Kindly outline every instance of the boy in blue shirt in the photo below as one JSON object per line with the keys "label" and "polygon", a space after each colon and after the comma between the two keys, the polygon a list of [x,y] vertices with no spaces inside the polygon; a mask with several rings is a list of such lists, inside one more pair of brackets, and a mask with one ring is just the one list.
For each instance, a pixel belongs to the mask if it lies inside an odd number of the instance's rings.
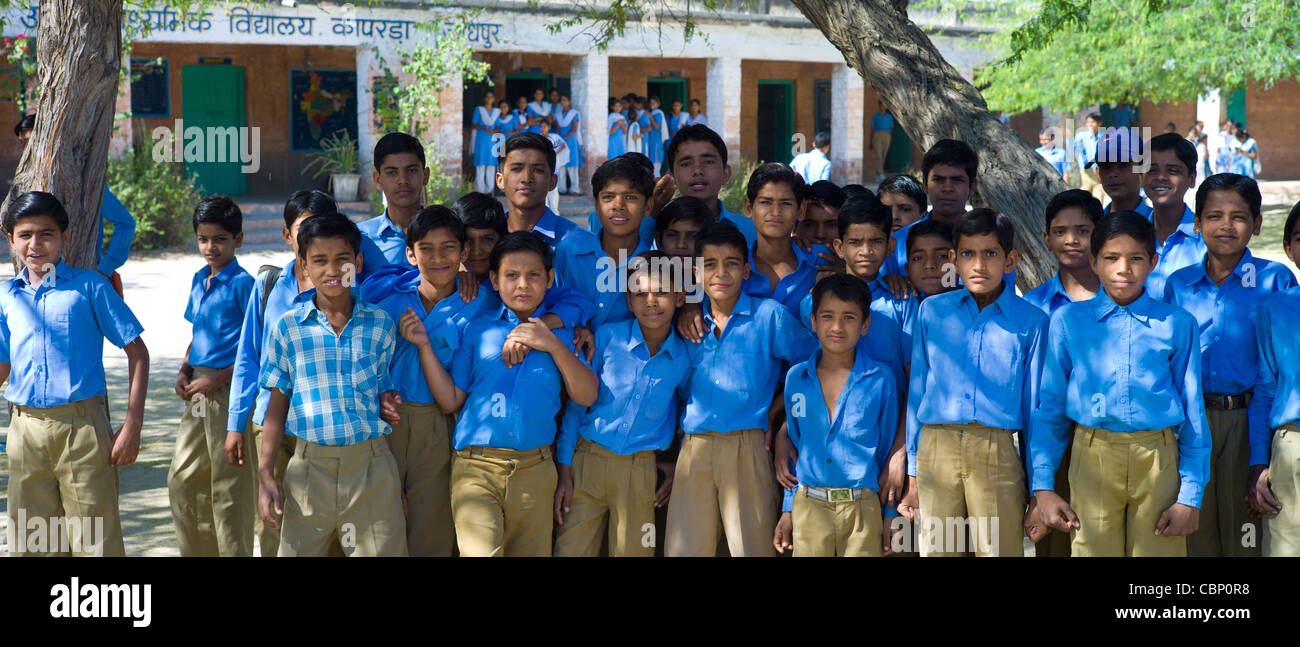
{"label": "boy in blue shirt", "polygon": [[[905,267],[909,283],[916,289],[917,297],[922,300],[928,297],[952,291],[959,287],[956,267],[952,260],[953,227],[950,223],[938,220],[928,219],[915,223],[905,241],[901,243],[906,245],[907,263]],[[903,292],[903,299],[911,298],[908,292]],[[896,236],[895,245],[900,244]]]}
{"label": "boy in blue shirt", "polygon": [[757,241],[751,245],[752,270],[744,288],[751,296],[775,299],[797,316],[800,302],[808,295],[819,274],[819,256],[831,257],[830,249],[818,244],[809,244],[806,250],[792,238],[801,214],[806,186],[802,177],[784,164],[770,163],[759,166],[751,175],[746,188],[745,215],[754,223],[758,233]]}
{"label": "boy in blue shirt", "polygon": [[1095,157],[1088,165],[1095,168],[1101,186],[1109,200],[1104,212],[1135,211],[1149,218],[1152,210],[1143,198],[1141,191],[1143,174],[1135,169],[1140,163],[1143,152],[1142,140],[1126,130],[1115,130],[1102,136],[1098,142]]}
{"label": "boy in blue shirt", "polygon": [[797,226],[796,236],[804,247],[818,244],[829,248],[838,236],[837,226],[839,210],[847,199],[842,189],[828,180],[821,180],[809,184],[805,190],[803,202],[804,209]]}
{"label": "boy in blue shirt", "polygon": [[1158,263],[1147,279],[1147,286],[1153,298],[1163,298],[1166,277],[1181,268],[1201,263],[1207,250],[1202,235],[1196,232],[1194,212],[1184,201],[1185,194],[1195,183],[1197,175],[1195,170],[1198,158],[1195,146],[1175,133],[1166,133],[1150,139],[1150,165],[1143,177],[1146,192],[1152,202],[1152,213],[1146,214],[1153,223],[1157,242]]}
{"label": "boy in blue shirt", "polygon": [[[1262,298],[1258,310],[1258,333],[1259,367],[1249,414],[1250,474],[1246,498],[1249,509],[1264,516],[1263,553],[1266,557],[1278,556],[1300,557],[1300,344],[1295,343],[1295,331],[1300,328],[1300,287]],[[1283,242],[1284,252],[1300,268],[1300,203],[1293,207],[1285,221]]]}
{"label": "boy in blue shirt", "polygon": [[596,304],[596,310],[587,326],[594,331],[606,323],[625,321],[632,318],[625,295],[629,287],[627,265],[631,258],[649,249],[652,241],[641,239],[640,229],[654,186],[652,177],[636,162],[626,157],[619,157],[601,164],[591,179],[595,204],[602,226],[597,234],[576,229],[557,244],[555,250],[556,286],[573,288]]}
{"label": "boy in blue shirt", "polygon": [[[655,219],[654,237],[657,250],[662,251],[671,257],[695,259],[695,237],[704,229],[715,221],[706,204],[697,198],[683,196],[674,199],[666,204]],[[692,277],[687,276],[684,280],[691,281]]]}
{"label": "boy in blue shirt", "polygon": [[[455,541],[450,499],[451,464],[450,433],[454,420],[435,402],[422,369],[420,348],[403,338],[397,341],[389,371],[397,391],[388,420],[393,430],[389,437],[407,505],[407,543],[410,556],[452,556]],[[466,237],[464,225],[449,208],[434,204],[418,212],[408,228],[407,258],[419,269],[402,277],[389,294],[376,302],[396,322],[409,312],[420,319],[437,362],[446,369],[460,343],[461,333],[470,320],[493,306],[495,299],[491,290],[479,290],[474,300],[466,304],[458,291],[458,269],[463,262]],[[362,286],[365,295],[369,284]]]}
{"label": "boy in blue shirt", "polygon": [[752,246],[758,237],[754,222],[742,215],[728,211],[719,198],[720,192],[731,176],[727,147],[721,136],[702,123],[694,123],[681,128],[669,142],[665,151],[663,168],[673,177],[677,189],[682,196],[694,197],[704,202],[715,217],[715,222],[726,221],[734,225],[744,236],[748,245]]}
{"label": "boy in blue shirt", "polygon": [[235,362],[239,337],[254,280],[235,260],[236,249],[242,246],[242,211],[228,196],[203,197],[194,211],[193,222],[199,249],[207,264],[195,274],[184,318],[193,324],[193,338],[176,379],[175,392],[186,404],[180,424],[167,481],[173,519],[181,556],[252,556],[256,491],[255,473],[252,467],[229,463],[224,451],[230,396],[229,385]]}
{"label": "boy in blue shirt", "polygon": [[1024,295],[1024,299],[1050,315],[1065,304],[1092,298],[1100,288],[1099,280],[1091,265],[1090,242],[1091,232],[1104,212],[1100,202],[1089,193],[1080,189],[1072,189],[1053,195],[1046,208],[1046,228],[1043,235],[1046,246],[1058,261],[1058,273]]}
{"label": "boy in blue shirt", "polygon": [[701,342],[689,344],[693,364],[681,426],[686,435],[678,457],[667,526],[666,551],[667,556],[708,556],[716,553],[720,528],[724,532],[731,556],[769,556],[774,553],[771,540],[779,512],[779,493],[768,448],[771,408],[782,409],[781,401],[773,401],[783,362],[795,363],[806,359],[813,349],[813,337],[778,301],[748,296],[741,287],[749,276],[748,247],[742,233],[726,223],[715,223],[696,235],[696,277],[709,298],[705,312],[706,334]]}
{"label": "boy in blue shirt", "polygon": [[[281,528],[280,556],[326,556],[337,540],[347,556],[407,556],[403,498],[397,467],[388,443],[389,426],[379,415],[379,394],[394,390],[388,369],[397,334],[393,319],[376,306],[357,299],[346,279],[349,269],[365,261],[358,256],[362,236],[356,225],[338,213],[325,213],[306,219],[298,228],[298,261],[304,265],[315,289],[297,297],[295,307],[274,323],[258,385],[271,391],[259,456],[259,513],[264,522]],[[276,455],[285,432],[298,439],[284,475],[283,491],[273,476]]]}
{"label": "boy in blue shirt", "polygon": [[787,374],[784,393],[789,438],[799,452],[796,488],[787,489],[773,542],[778,553],[792,547],[795,556],[882,556],[889,546],[888,525],[883,523],[878,483],[894,441],[899,416],[896,379],[888,368],[873,360],[859,341],[870,327],[872,292],[866,283],[850,275],[833,275],[818,281],[812,293],[811,324],[821,345],[810,359],[794,366]]}
{"label": "boy in blue shirt", "polygon": [[503,161],[496,177],[496,186],[504,191],[508,204],[507,227],[510,232],[533,232],[542,236],[552,250],[567,234],[579,228],[574,223],[558,215],[546,206],[546,196],[556,185],[556,154],[550,140],[540,134],[525,132],[509,137],[503,148]]}
{"label": "boy in blue shirt", "polygon": [[928,200],[925,190],[919,182],[910,175],[892,175],[880,183],[877,190],[877,197],[882,204],[891,211],[892,219],[890,230],[891,237],[900,229],[919,221],[927,212]]}
{"label": "boy in blue shirt", "polygon": [[598,399],[591,407],[570,406],[566,412],[557,446],[559,478],[555,496],[555,514],[558,525],[555,556],[597,556],[602,543],[607,538],[610,556],[653,556],[656,543],[645,540],[653,535],[656,508],[661,507],[672,485],[656,490],[657,454],[669,449],[676,432],[678,415],[677,390],[685,385],[692,366],[686,343],[673,331],[671,318],[684,299],[681,268],[664,253],[650,250],[637,255],[627,264],[632,273],[625,299],[635,319],[608,323],[596,331],[596,351],[591,365],[600,382]]}
{"label": "boy in blue shirt", "polygon": [[[1209,441],[1201,390],[1201,366],[1196,319],[1185,310],[1149,297],[1144,286],[1156,259],[1152,224],[1135,211],[1104,215],[1092,233],[1093,265],[1103,288],[1094,299],[1067,304],[1052,315],[1041,393],[1028,446],[1032,460],[1031,487],[1035,494],[1026,517],[1031,539],[1040,539],[1047,526],[1072,534],[1071,556],[1185,556],[1187,535],[1195,531],[1203,487],[1209,471]],[[1054,480],[1072,427],[1069,504],[1054,491]]]}
{"label": "boy in blue shirt", "polygon": [[1064,182],[1069,182],[1069,163],[1067,154],[1064,149],[1057,147],[1051,129],[1043,129],[1039,135],[1040,146],[1034,150],[1050,164]]}
{"label": "boy in blue shirt", "polygon": [[1205,485],[1198,530],[1187,538],[1188,556],[1259,556],[1258,544],[1243,546],[1242,528],[1250,519],[1241,497],[1248,487],[1249,443],[1248,407],[1258,370],[1256,325],[1258,304],[1265,296],[1297,286],[1291,270],[1280,263],[1254,257],[1247,248],[1252,235],[1262,227],[1261,196],[1255,180],[1235,174],[1218,174],[1205,179],[1196,194],[1196,226],[1208,249],[1203,262],[1174,271],[1166,283],[1164,301],[1189,311],[1196,319],[1201,333],[1202,387],[1211,444],[1209,477]]}
{"label": "boy in blue shirt", "polygon": [[[26,266],[0,290],[0,383],[10,380],[5,396],[14,406],[7,441],[9,468],[7,511],[11,529],[28,529],[39,518],[48,529],[63,523],[67,544],[39,546],[10,542],[12,554],[61,554],[123,556],[124,550],[119,514],[117,467],[134,463],[138,452],[149,370],[149,354],[140,336],[142,327],[103,275],[92,270],[71,267],[62,260],[62,249],[69,243],[69,217],[60,202],[48,192],[32,191],[14,197],[2,224],[13,253]],[[109,423],[102,355],[103,338],[124,349],[128,357],[129,405],[123,424],[114,435]]]}
{"label": "boy in blue shirt", "polygon": [[[423,146],[416,138],[404,133],[393,132],[385,135],[377,142],[373,151],[373,164],[372,181],[383,193],[386,199],[386,207],[383,214],[369,219],[358,225],[364,236],[362,256],[369,259],[368,274],[387,264],[405,265],[406,231],[411,219],[421,207],[420,200],[430,175]],[[371,258],[377,251],[380,258]]]}
{"label": "boy in blue shirt", "polygon": [[[262,362],[275,323],[287,312],[293,309],[297,296],[314,288],[303,264],[297,261],[299,226],[308,218],[316,214],[333,213],[337,207],[333,198],[324,192],[302,190],[293,194],[284,206],[282,236],[294,255],[285,267],[265,266],[260,268],[247,301],[231,378],[225,447],[227,461],[233,465],[251,464],[255,472],[262,440],[263,425],[271,392],[258,386]],[[279,528],[263,522],[254,510],[255,532],[261,556],[276,556],[280,542]],[[273,475],[282,488],[284,471],[293,452],[294,437],[285,435],[276,454]]]}
{"label": "boy in blue shirt", "polygon": [[937,142],[924,154],[922,161],[922,180],[931,208],[920,220],[899,229],[892,234],[898,241],[893,255],[886,263],[882,273],[888,274],[904,274],[907,261],[907,242],[911,229],[921,223],[932,219],[953,224],[965,213],[970,196],[977,190],[978,154],[966,143],[958,140],[944,139]]}
{"label": "boy in blue shirt", "polygon": [[1047,330],[1047,316],[1018,296],[1002,277],[1015,267],[1014,229],[1010,218],[987,209],[976,209],[963,216],[954,229],[952,258],[965,288],[925,299],[921,305],[914,329],[907,416],[908,492],[898,511],[915,522],[917,501],[924,519],[920,524],[922,556],[959,555],[969,551],[964,530],[956,537],[953,528],[969,528],[977,556],[1023,556],[1022,525],[1027,495],[1024,466],[1012,438],[1018,434],[1023,448],[1038,391]]}
{"label": "boy in blue shirt", "polygon": [[[448,371],[436,359],[422,321],[413,313],[403,314],[400,324],[403,337],[419,348],[422,368],[431,394],[443,410],[457,415],[452,444],[451,506],[461,556],[551,556],[552,547],[552,514],[557,475],[551,452],[562,395],[568,393],[572,406],[589,406],[597,399],[598,383],[595,374],[574,352],[571,329],[550,330],[542,321],[544,294],[553,282],[552,255],[544,238],[529,232],[511,232],[492,250],[490,276],[504,303],[483,313],[467,324]],[[534,349],[520,363],[506,364],[501,347],[508,338]]]}

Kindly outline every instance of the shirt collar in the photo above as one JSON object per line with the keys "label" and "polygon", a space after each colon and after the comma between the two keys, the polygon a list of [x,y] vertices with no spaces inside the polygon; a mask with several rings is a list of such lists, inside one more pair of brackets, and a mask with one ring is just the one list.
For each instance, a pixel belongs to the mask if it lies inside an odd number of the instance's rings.
{"label": "shirt collar", "polygon": [[558,228],[558,216],[547,207],[542,216],[535,225],[532,231],[544,237],[554,246],[557,240]]}
{"label": "shirt collar", "polygon": [[[54,267],[56,282],[60,276],[72,277],[77,272],[67,264],[61,256]],[[25,266],[14,278],[18,281],[23,285],[31,286],[31,282],[28,278],[28,271]],[[43,280],[41,286],[49,285]]]}
{"label": "shirt collar", "polygon": [[[311,288],[295,297],[298,310],[297,318],[300,323],[305,323],[310,319],[316,319],[328,323],[328,318],[319,310],[314,302],[315,288]],[[350,319],[357,316],[362,303],[356,289],[352,288],[353,308]],[[319,318],[316,313],[320,313]]]}
{"label": "shirt collar", "polygon": [[[871,357],[866,345],[859,343],[855,350],[855,360],[848,379],[842,391],[869,375],[882,369],[882,365]],[[810,357],[802,370],[804,378],[812,382],[819,382],[816,373],[816,367],[823,354],[823,349],[819,346]]]}
{"label": "shirt collar", "polygon": [[[665,352],[672,358],[679,357],[683,349],[682,342],[678,336],[674,331],[670,330],[669,334],[661,344],[659,350],[661,353]],[[640,346],[646,346],[646,342],[640,324],[634,319],[629,320],[630,330],[627,340],[626,348],[630,351],[634,350]]]}
{"label": "shirt collar", "polygon": [[[231,258],[233,259],[223,267],[213,278],[218,282],[224,282],[234,277],[242,269],[235,258]],[[196,278],[204,278],[208,276],[210,272],[210,268],[206,265],[195,274]]]}
{"label": "shirt collar", "polygon": [[1125,311],[1139,321],[1145,323],[1150,318],[1153,303],[1146,290],[1134,301],[1127,306],[1121,306],[1115,303],[1103,286],[1092,300],[1097,321],[1102,321],[1113,313],[1120,311]]}
{"label": "shirt collar", "polygon": [[[513,310],[507,307],[502,300],[497,313],[497,319],[504,319],[513,326],[517,326],[524,322],[520,320]],[[543,301],[530,316],[532,318],[540,318],[549,313]]]}
{"label": "shirt collar", "polygon": [[[753,299],[742,289],[736,302],[731,311],[728,324],[730,327],[730,318],[738,314],[748,316],[752,314],[753,304]],[[704,318],[711,331],[715,326],[715,322],[711,313],[711,309],[706,306],[703,309]]]}
{"label": "shirt collar", "polygon": [[[1015,295],[1014,287],[1010,286],[1004,279],[1001,292],[997,298],[991,303],[989,307],[996,307],[998,313],[1004,314],[1008,313],[1008,307],[1011,300]],[[980,311],[972,293],[965,287],[959,288],[963,293],[958,302],[974,309],[972,312],[979,313]]]}
{"label": "shirt collar", "polygon": [[383,238],[386,231],[404,237],[405,235],[400,228],[395,225],[389,216],[387,209],[385,209],[382,218],[377,234]]}
{"label": "shirt collar", "polygon": [[[1208,251],[1202,258],[1200,262],[1195,265],[1196,280],[1192,282],[1193,287],[1199,289],[1212,286],[1218,287],[1210,278],[1206,270],[1206,262],[1208,258]],[[1243,279],[1244,268],[1248,265],[1253,265],[1254,261],[1253,256],[1247,247],[1241,258],[1230,274]]]}

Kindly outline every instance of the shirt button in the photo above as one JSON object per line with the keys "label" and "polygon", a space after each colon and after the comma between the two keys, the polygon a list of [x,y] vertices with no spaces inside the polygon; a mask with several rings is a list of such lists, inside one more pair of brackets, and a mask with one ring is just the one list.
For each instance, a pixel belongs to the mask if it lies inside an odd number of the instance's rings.
{"label": "shirt button", "polygon": [[826,462],[828,464],[832,463],[832,461],[831,459],[827,459]]}
{"label": "shirt button", "polygon": [[969,394],[965,394],[964,397],[964,399],[969,400],[971,400],[971,395]]}
{"label": "shirt button", "polygon": [[634,399],[640,399],[640,394],[636,394],[634,397]]}

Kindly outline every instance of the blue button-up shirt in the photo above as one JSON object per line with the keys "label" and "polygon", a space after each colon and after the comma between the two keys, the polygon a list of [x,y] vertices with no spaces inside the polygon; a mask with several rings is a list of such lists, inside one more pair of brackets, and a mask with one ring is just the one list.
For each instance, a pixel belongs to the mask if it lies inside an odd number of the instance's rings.
{"label": "blue button-up shirt", "polygon": [[596,307],[594,315],[590,319],[589,325],[593,330],[606,323],[625,321],[633,318],[628,306],[626,296],[628,288],[627,282],[631,277],[627,270],[627,262],[633,256],[647,250],[646,239],[641,239],[633,254],[621,261],[606,255],[597,234],[578,229],[569,233],[556,245],[554,264],[556,286],[575,290],[593,302]]}
{"label": "blue button-up shirt", "polygon": [[[737,214],[728,210],[721,200],[718,200],[719,214],[719,221],[725,221],[735,225],[745,237],[748,244],[752,247],[757,239],[757,231],[753,222],[742,214]],[[639,232],[642,241],[654,241],[656,218],[646,216],[643,220]],[[588,219],[588,229],[593,233],[599,233],[602,227],[597,211],[593,210]]]}
{"label": "blue button-up shirt", "polygon": [[669,447],[677,427],[678,405],[677,391],[685,385],[691,369],[689,353],[684,342],[672,331],[654,355],[650,356],[641,327],[636,320],[624,320],[601,327],[595,334],[596,350],[591,363],[600,383],[597,401],[589,408],[569,403],[557,444],[557,459],[560,464],[570,464],[579,436],[618,455],[628,455],[645,450],[663,450]]}
{"label": "blue button-up shirt", "polygon": [[1177,502],[1199,508],[1208,473],[1210,444],[1200,382],[1201,364],[1196,320],[1187,311],[1143,295],[1127,306],[1118,306],[1103,290],[1091,300],[1069,304],[1052,315],[1041,390],[1029,445],[1032,458],[1031,490],[1051,490],[1073,423],[1114,432],[1132,432],[1172,427],[1178,437],[1179,471],[1182,483]]}
{"label": "blue button-up shirt", "polygon": [[[836,401],[834,415],[828,410],[816,366],[821,354],[820,349],[808,360],[792,367],[786,378],[784,395],[788,436],[799,453],[794,473],[800,484],[813,487],[862,488],[877,492],[879,476],[892,445],[898,422],[898,402],[896,389],[888,388],[894,380],[885,367],[871,359],[864,349],[859,345],[853,368]],[[790,511],[795,490],[787,489],[784,496],[783,511]]]}
{"label": "blue button-up shirt", "polygon": [[[124,264],[128,257],[133,241],[136,224],[134,217],[106,185],[101,199],[99,231],[97,251],[102,250],[96,269],[108,277]],[[107,249],[103,249],[104,222],[113,222],[114,228]]]}
{"label": "blue button-up shirt", "polygon": [[[1195,232],[1195,217],[1191,207],[1185,207],[1182,219],[1177,229],[1167,237],[1163,244],[1157,242],[1158,263],[1148,276],[1145,285],[1147,293],[1153,298],[1163,298],[1165,291],[1165,284],[1169,276],[1179,269],[1200,263],[1208,252],[1201,235]],[[1149,220],[1154,216],[1148,215]]]}
{"label": "blue button-up shirt", "polygon": [[72,267],[60,259],[37,288],[29,282],[27,268],[5,283],[0,295],[0,363],[10,364],[11,370],[5,397],[14,404],[38,408],[51,408],[107,394],[102,359],[104,338],[122,348],[140,336],[144,329],[124,301],[119,297],[105,277],[93,270]]}
{"label": "blue button-up shirt", "polygon": [[[395,322],[399,322],[408,308],[412,309],[423,323],[434,354],[445,369],[450,370],[453,354],[460,345],[462,333],[469,321],[492,308],[493,300],[490,290],[480,289],[473,301],[466,303],[457,291],[440,300],[426,312],[418,288],[420,280],[417,269],[412,276],[394,286],[392,293],[377,303]],[[401,336],[399,332],[390,367],[390,376],[403,401],[422,404],[435,403],[421,366],[418,348]]]}
{"label": "blue button-up shirt", "polygon": [[1064,289],[1058,273],[1037,287],[1024,294],[1023,298],[1032,305],[1037,307],[1049,316],[1065,305],[1075,301]]}
{"label": "blue button-up shirt", "polygon": [[1048,318],[1042,311],[1015,295],[1011,286],[1005,285],[996,300],[980,311],[969,290],[961,289],[927,298],[921,305],[914,329],[907,420],[908,474],[915,476],[922,424],[961,424],[976,423],[991,427],[1021,431],[1022,448],[1037,397],[1045,348]]}
{"label": "blue button-up shirt", "polygon": [[558,215],[547,208],[543,215],[531,230],[542,237],[554,251],[558,243],[571,232],[581,228],[571,221]]}
{"label": "blue button-up shirt", "polygon": [[1100,132],[1096,134],[1086,129],[1075,137],[1075,160],[1077,167],[1081,170],[1086,168],[1087,164],[1095,161],[1098,143],[1101,138]]}
{"label": "blue button-up shirt", "polygon": [[1259,364],[1252,399],[1249,405],[1249,426],[1250,465],[1269,465],[1272,431],[1288,423],[1300,420],[1300,340],[1295,332],[1300,329],[1300,288],[1293,288],[1284,292],[1263,297],[1258,306],[1258,346]]}
{"label": "blue button-up shirt", "polygon": [[[363,236],[362,246],[363,264],[371,271],[387,264],[409,265],[405,257],[406,236],[403,230],[393,223],[386,209],[383,214],[357,224]],[[370,258],[377,250],[382,258],[382,262],[377,262]]]}
{"label": "blue button-up shirt", "polygon": [[1059,147],[1053,146],[1052,147],[1040,146],[1034,150],[1041,156],[1057,171],[1058,175],[1063,175],[1069,170],[1069,161],[1065,150]]}
{"label": "blue button-up shirt", "polygon": [[[295,260],[291,260],[283,269],[273,286],[265,285],[266,274],[259,272],[248,298],[243,324],[240,332],[230,390],[230,401],[227,419],[227,431],[243,432],[251,414],[253,422],[262,425],[269,400],[269,391],[258,386],[263,351],[269,344],[273,326],[284,314],[292,309],[299,292],[294,270]],[[264,314],[262,310],[263,295],[267,289],[271,289]],[[313,292],[312,287],[302,294]]]}
{"label": "blue button-up shirt", "polygon": [[709,308],[703,309],[707,333],[700,343],[688,343],[693,365],[681,427],[687,433],[714,431],[721,432],[767,428],[769,410],[784,363],[791,364],[805,360],[817,346],[816,338],[794,320],[794,315],[774,300],[750,297],[742,292],[727,321],[720,339],[713,332],[716,325]]}
{"label": "blue button-up shirt", "polygon": [[1202,359],[1201,385],[1205,393],[1234,394],[1251,390],[1256,378],[1258,363],[1256,332],[1256,314],[1259,301],[1266,295],[1295,287],[1296,281],[1290,269],[1276,262],[1253,257],[1247,249],[1236,267],[1220,287],[1206,275],[1204,262],[1182,268],[1171,275],[1166,283],[1164,301],[1183,308],[1192,314],[1198,322]]}
{"label": "blue button-up shirt", "polygon": [[[892,234],[895,241],[895,253],[889,257],[885,261],[880,272],[881,275],[897,274],[906,276],[908,259],[907,250],[907,243],[912,227],[918,223],[931,218],[931,212],[927,212],[921,219],[902,228]],[[1013,270],[1004,274],[1004,281],[1015,290],[1016,280],[1016,272]]]}
{"label": "blue button-up shirt", "polygon": [[792,242],[791,248],[797,258],[797,266],[792,272],[780,278],[774,289],[769,277],[754,266],[754,253],[756,245],[751,245],[750,254],[751,265],[749,278],[744,282],[742,289],[752,297],[774,299],[786,307],[794,316],[799,314],[801,300],[810,294],[818,273],[816,266],[826,262],[819,259],[819,254],[833,255],[827,248],[819,244],[811,244],[806,252]]}
{"label": "blue button-up shirt", "polygon": [[[1152,205],[1145,200],[1140,200],[1137,206],[1132,211],[1145,217],[1150,221],[1152,220],[1154,212]],[[1108,216],[1112,211],[1113,203],[1108,203],[1103,210],[1103,214]]]}
{"label": "blue button-up shirt", "polygon": [[[212,368],[225,368],[235,363],[239,339],[248,302],[255,282],[254,278],[233,259],[214,277],[206,264],[194,276],[184,319],[193,324],[192,340],[187,361],[190,365]],[[211,275],[211,286],[207,282]]]}
{"label": "blue button-up shirt", "polygon": [[396,336],[395,322],[378,307],[355,298],[351,317],[341,332],[335,332],[326,315],[315,306],[314,291],[304,292],[293,310],[282,316],[273,327],[259,383],[265,389],[278,389],[291,399],[285,429],[287,434],[317,444],[331,446],[353,445],[389,433],[390,427],[379,415],[379,394],[394,389],[388,371]]}
{"label": "blue button-up shirt", "polygon": [[[556,417],[560,410],[563,379],[554,359],[549,353],[533,350],[526,355],[522,363],[508,368],[500,356],[507,335],[521,322],[512,310],[500,305],[495,311],[489,311],[470,321],[463,333],[461,346],[453,354],[451,375],[457,387],[467,394],[467,400],[458,414],[452,445],[457,451],[473,445],[526,451],[552,444],[557,437]],[[573,352],[571,327],[552,330],[569,352]],[[531,317],[543,317],[546,309],[542,305]]]}
{"label": "blue button-up shirt", "polygon": [[[895,377],[900,401],[905,398],[908,387],[905,366],[911,362],[913,329],[921,300],[916,298],[896,299],[879,274],[870,284],[872,300],[870,306],[872,318],[867,333],[858,340],[858,348],[865,349],[869,357],[889,368]],[[811,331],[812,295],[808,293],[800,303],[799,321]]]}

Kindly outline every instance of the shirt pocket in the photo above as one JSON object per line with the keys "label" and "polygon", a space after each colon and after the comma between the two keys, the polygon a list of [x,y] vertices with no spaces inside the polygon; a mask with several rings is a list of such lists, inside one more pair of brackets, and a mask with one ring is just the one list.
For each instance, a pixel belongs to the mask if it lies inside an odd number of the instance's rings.
{"label": "shirt pocket", "polygon": [[350,381],[358,395],[365,393],[375,396],[378,384],[379,371],[383,369],[380,365],[378,356],[366,349],[352,348],[351,352],[352,376],[345,376],[345,384]]}
{"label": "shirt pocket", "polygon": [[675,385],[662,378],[649,378],[646,387],[642,396],[644,400],[642,404],[645,418],[656,421],[661,419],[666,415],[675,395]]}
{"label": "shirt pocket", "polygon": [[738,351],[729,353],[718,358],[717,382],[716,386],[723,391],[752,393],[760,390],[767,381],[767,375],[771,370],[769,357],[762,353],[746,351]]}
{"label": "shirt pocket", "polygon": [[1024,339],[1019,334],[1002,331],[986,334],[985,342],[981,350],[979,383],[988,384],[992,394],[1000,394],[1009,398],[1020,392],[1024,371],[1021,365],[1022,353],[1021,346]]}

